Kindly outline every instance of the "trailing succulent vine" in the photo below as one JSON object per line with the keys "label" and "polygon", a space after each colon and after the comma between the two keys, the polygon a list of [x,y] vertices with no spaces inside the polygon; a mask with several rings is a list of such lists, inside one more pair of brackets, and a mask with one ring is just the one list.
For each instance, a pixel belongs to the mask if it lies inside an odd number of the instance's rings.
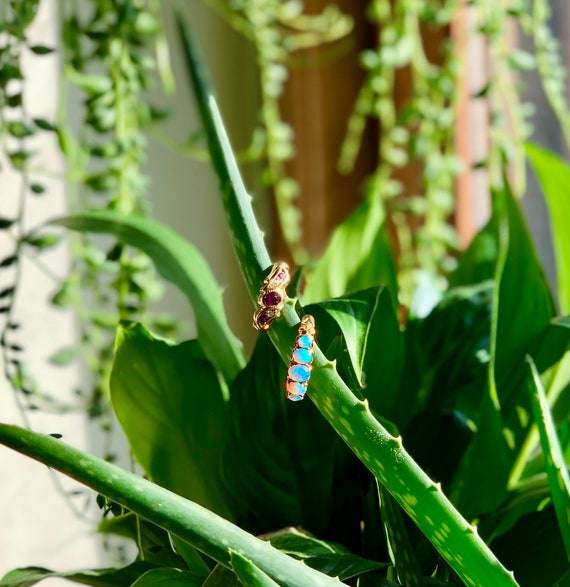
{"label": "trailing succulent vine", "polygon": [[265,160],[266,164],[263,174],[264,183],[273,190],[281,230],[294,260],[301,265],[309,259],[302,243],[302,226],[300,212],[294,201],[300,196],[298,182],[287,174],[286,163],[295,157],[294,132],[290,125],[281,118],[280,101],[288,78],[293,54],[300,50],[328,43],[346,36],[352,28],[351,18],[341,13],[332,3],[319,14],[305,15],[303,2],[296,0],[231,0],[227,1],[205,0],[206,4],[211,5],[237,30],[250,40],[256,51],[260,93],[259,129],[254,133],[250,153]]}
{"label": "trailing succulent vine", "polygon": [[[85,96],[81,128],[73,132],[73,121],[67,120],[65,102],[61,102],[59,128],[60,145],[68,163],[67,184],[71,210],[110,209],[126,214],[145,214],[149,206],[146,199],[147,181],[142,169],[146,159],[146,130],[151,123],[163,115],[149,104],[147,94],[157,65],[153,53],[155,40],[160,30],[158,3],[125,1],[117,3],[97,0],[82,8],[75,2],[66,2],[61,5],[64,72],[62,97],[78,90]],[[118,320],[145,316],[148,304],[160,297],[162,290],[149,260],[145,255],[127,248],[117,242],[108,244],[105,249],[88,237],[82,237],[72,243],[74,264],[68,279],[54,296],[54,304],[80,304],[82,346],[86,353],[85,358],[97,382],[89,400],[93,414],[104,413],[114,328]],[[156,321],[155,327],[172,330],[173,325]]]}
{"label": "trailing succulent vine", "polygon": [[31,119],[27,111],[24,96],[25,73],[22,69],[22,60],[24,53],[29,52],[34,58],[41,59],[52,52],[53,48],[32,44],[25,35],[38,10],[39,0],[28,0],[23,2],[4,2],[0,8],[0,134],[3,168],[12,167],[22,178],[15,194],[11,194],[12,198],[9,213],[4,209],[0,215],[0,237],[7,253],[0,260],[0,313],[2,320],[0,339],[5,377],[16,391],[18,403],[22,408],[36,409],[40,401],[55,403],[51,398],[40,392],[25,363],[23,346],[17,335],[20,325],[15,309],[15,302],[21,275],[21,257],[23,253],[48,248],[56,244],[58,239],[50,235],[34,236],[25,232],[27,206],[33,205],[32,198],[43,196],[45,189],[40,183],[32,179],[29,168],[36,154],[31,145],[34,136],[38,133],[53,130],[53,125],[42,119]]}
{"label": "trailing succulent vine", "polygon": [[[9,165],[21,174],[20,210],[17,218],[2,220],[2,228],[11,230],[15,245],[14,253],[2,260],[2,267],[15,267],[14,284],[3,289],[4,313],[7,317],[2,335],[6,376],[16,389],[29,398],[28,407],[36,407],[39,400],[56,406],[49,394],[39,394],[21,356],[22,349],[9,338],[16,327],[10,302],[18,293],[18,264],[25,247],[40,251],[59,243],[58,236],[24,232],[29,195],[49,197],[41,181],[41,173],[54,174],[53,170],[35,170],[32,182],[29,170],[35,153],[26,144],[36,132],[55,132],[66,163],[65,186],[69,210],[110,209],[126,214],[147,214],[147,178],[142,169],[146,161],[146,132],[150,124],[165,115],[148,103],[148,92],[157,71],[156,51],[161,51],[162,33],[158,2],[92,0],[83,4],[68,0],[57,5],[61,26],[61,41],[57,47],[31,46],[26,35],[40,2],[2,3],[3,43],[0,56],[3,143]],[[51,302],[57,307],[72,307],[78,319],[80,342],[78,347],[55,349],[50,362],[62,366],[81,359],[93,376],[78,393],[78,405],[93,417],[102,416],[102,427],[108,427],[108,381],[115,326],[118,320],[147,318],[159,332],[172,333],[177,329],[169,316],[158,316],[148,312],[148,304],[160,297],[162,289],[151,262],[144,254],[123,246],[119,241],[102,243],[84,235],[71,240],[72,265],[68,277],[57,286]],[[38,59],[57,50],[62,64],[58,112],[54,120],[28,119],[25,102],[22,98],[25,73],[20,66],[20,53],[29,49]],[[70,102],[81,104],[78,123],[68,115]],[[161,56],[162,68],[169,66]]]}

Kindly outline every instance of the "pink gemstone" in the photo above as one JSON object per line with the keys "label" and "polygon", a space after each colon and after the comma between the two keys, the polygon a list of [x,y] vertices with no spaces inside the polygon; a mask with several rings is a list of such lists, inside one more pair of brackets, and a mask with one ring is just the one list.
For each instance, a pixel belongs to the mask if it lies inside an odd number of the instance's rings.
{"label": "pink gemstone", "polygon": [[271,291],[263,294],[262,301],[263,305],[270,307],[273,306],[277,306],[282,300],[281,295],[277,292]]}
{"label": "pink gemstone", "polygon": [[270,285],[274,287],[280,286],[280,285],[284,284],[287,280],[287,274],[284,272],[280,272],[270,280]]}

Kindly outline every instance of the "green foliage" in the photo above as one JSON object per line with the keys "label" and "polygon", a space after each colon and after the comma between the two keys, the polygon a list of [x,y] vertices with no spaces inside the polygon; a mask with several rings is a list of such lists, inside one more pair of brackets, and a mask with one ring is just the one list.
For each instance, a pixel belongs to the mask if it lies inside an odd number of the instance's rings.
{"label": "green foliage", "polygon": [[208,508],[226,518],[230,517],[230,508],[221,481],[219,466],[220,455],[226,420],[224,401],[221,388],[214,369],[207,360],[197,340],[174,346],[153,338],[141,325],[126,325],[119,330],[111,381],[111,398],[114,410],[129,440],[134,456],[153,481]]}
{"label": "green foliage", "polygon": [[552,233],[553,246],[556,263],[558,298],[562,314],[567,315],[570,311],[570,238],[567,228],[567,220],[570,216],[570,202],[567,196],[570,189],[570,168],[555,155],[534,145],[528,144],[526,148],[530,161],[540,183],[549,213],[549,218],[553,228]]}
{"label": "green foliage", "polygon": [[221,290],[204,258],[196,248],[168,228],[150,219],[135,215],[125,216],[113,211],[95,211],[86,214],[57,219],[52,222],[80,231],[112,234],[120,239],[125,244],[136,246],[154,260],[164,278],[177,285],[186,296],[195,311],[199,338],[207,355],[219,371],[224,374],[226,382],[230,383],[243,365],[241,346],[229,329],[224,311]]}
{"label": "green foliage", "polygon": [[[568,576],[570,492],[566,464],[570,431],[570,318],[558,315],[517,202],[506,182],[493,190],[492,217],[458,260],[446,291],[419,289],[407,320],[402,319],[382,200],[390,192],[389,171],[397,162],[403,139],[382,84],[397,68],[410,64],[425,85],[410,115],[414,121],[427,99],[452,98],[438,82],[452,79],[451,63],[436,71],[413,55],[419,39],[409,28],[423,20],[440,25],[449,22],[449,9],[434,13],[414,2],[407,20],[399,2],[375,2],[371,20],[384,25],[378,54],[367,55],[368,81],[390,138],[379,147],[389,163],[373,177],[374,192],[335,233],[323,258],[302,271],[308,281],[300,297],[289,300],[269,333],[261,335],[248,362],[227,324],[220,290],[202,256],[192,245],[157,222],[118,210],[90,212],[55,221],[76,231],[111,234],[118,242],[104,261],[124,260],[127,245],[147,253],[157,271],[183,291],[196,313],[198,339],[175,344],[157,336],[140,323],[124,321],[117,332],[110,387],[112,405],[147,480],[42,435],[0,423],[0,442],[75,478],[100,493],[105,518],[99,529],[133,539],[139,548],[138,560],[126,568],[61,574],[34,568],[13,571],[0,580],[0,587],[24,587],[54,575],[91,585],[310,586],[472,585],[545,587],[563,583]],[[182,21],[177,23],[237,258],[252,300],[271,262],[202,63]],[[298,404],[285,401],[283,384],[300,315],[309,312],[315,317],[318,329],[308,400]],[[453,179],[453,157],[437,157],[451,138],[450,125],[437,137],[421,127],[416,138],[435,140],[425,147],[429,201],[440,199]],[[554,216],[565,210],[566,168],[532,146],[530,152]],[[101,105],[115,84],[83,69],[81,52],[75,54],[71,79]],[[437,273],[445,264],[450,240],[444,231],[439,240],[419,246],[418,253],[436,261]],[[153,20],[121,12],[120,31],[153,31]],[[264,14],[251,12],[263,6],[271,8],[272,24],[255,31],[257,36],[275,25],[278,2],[239,3],[252,22]],[[560,276],[565,277],[566,225],[553,221]],[[496,52],[505,16],[502,6],[496,18],[482,23]],[[92,40],[108,42],[109,21],[85,30]],[[117,115],[103,108],[94,123],[103,133]],[[426,223],[424,237],[442,222],[445,200]],[[85,248],[85,263],[99,264],[97,250]],[[65,364],[72,355],[69,348],[51,358]],[[510,60],[519,68],[530,62],[520,53]],[[92,173],[86,180],[92,190],[103,187]],[[0,300],[12,300],[14,287],[1,290]],[[11,134],[24,136],[30,128],[16,125]],[[104,311],[97,318],[102,325],[114,323]],[[68,293],[63,286],[55,300],[64,303]],[[558,288],[561,308],[568,291]]]}

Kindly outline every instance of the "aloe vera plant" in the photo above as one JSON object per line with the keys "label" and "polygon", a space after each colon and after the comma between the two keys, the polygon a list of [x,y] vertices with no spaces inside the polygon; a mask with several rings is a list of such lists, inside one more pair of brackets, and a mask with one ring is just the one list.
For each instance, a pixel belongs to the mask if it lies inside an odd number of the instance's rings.
{"label": "aloe vera plant", "polygon": [[[561,584],[568,573],[568,486],[564,460],[569,449],[557,443],[556,434],[567,435],[569,321],[559,317],[517,205],[506,184],[493,193],[493,217],[459,260],[448,291],[426,309],[418,298],[403,332],[397,321],[393,264],[386,248],[379,201],[368,201],[338,231],[299,299],[294,293],[268,335],[261,335],[248,364],[224,317],[220,291],[199,252],[168,229],[151,220],[98,211],[54,221],[73,230],[110,233],[149,254],[164,277],[180,287],[197,312],[198,340],[175,344],[155,337],[140,324],[124,323],[119,327],[111,384],[112,405],[149,482],[63,444],[58,440],[0,424],[0,442],[78,479],[125,509],[102,529],[129,533],[138,540],[141,560],[123,569],[60,574],[72,580],[93,585],[285,585],[467,585],[488,587]],[[271,263],[210,87],[189,36],[180,23],[188,64],[240,269],[253,301]],[[316,317],[318,332],[308,398],[300,405],[285,402],[282,386],[300,315],[308,310]],[[509,548],[520,528],[540,524],[549,531],[539,558],[527,560]],[[0,586],[29,585],[58,573],[43,569],[23,569],[7,574]],[[372,251],[338,245],[355,241],[363,226],[375,226]],[[562,255],[570,237],[559,234]],[[146,521],[132,529],[133,514]],[[299,525],[313,534],[283,529]],[[143,547],[152,537],[154,549]],[[536,452],[540,438],[545,452]],[[540,434],[533,429],[533,412]]]}

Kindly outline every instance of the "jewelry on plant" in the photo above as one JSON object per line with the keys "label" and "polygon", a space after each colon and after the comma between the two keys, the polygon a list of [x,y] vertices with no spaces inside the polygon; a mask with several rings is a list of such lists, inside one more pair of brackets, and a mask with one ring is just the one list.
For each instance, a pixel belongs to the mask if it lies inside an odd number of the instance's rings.
{"label": "jewelry on plant", "polygon": [[286,389],[287,399],[297,402],[303,400],[305,396],[312,369],[313,353],[313,345],[316,332],[314,318],[310,315],[304,315],[301,320],[292,355],[287,374]]}
{"label": "jewelry on plant", "polygon": [[253,327],[260,331],[266,331],[270,328],[273,321],[279,317],[284,306],[286,297],[285,287],[290,281],[289,266],[284,262],[277,262],[273,266],[269,274],[264,280],[258,296],[257,302],[260,307],[255,312],[253,316]]}

